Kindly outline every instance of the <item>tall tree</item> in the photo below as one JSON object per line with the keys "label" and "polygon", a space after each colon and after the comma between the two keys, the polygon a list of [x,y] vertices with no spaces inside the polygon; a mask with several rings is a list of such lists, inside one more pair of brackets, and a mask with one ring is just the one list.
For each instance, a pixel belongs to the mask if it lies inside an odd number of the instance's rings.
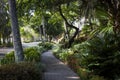
{"label": "tall tree", "polygon": [[0,22],[0,41],[1,39],[0,43],[2,43],[0,45],[3,46],[9,46],[8,38],[9,39],[10,39],[11,29],[9,23],[8,11],[7,13],[8,9],[6,0],[0,0],[0,17],[1,15]]}
{"label": "tall tree", "polygon": [[69,40],[68,46],[65,47],[69,47],[68,48],[72,46],[72,42],[73,43],[75,38],[78,34],[79,32],[79,28],[73,25],[72,23],[70,24],[66,17],[64,15],[62,11],[62,9],[60,5],[59,8],[59,12],[61,16],[64,20],[65,22],[68,26],[70,28],[74,29],[75,31],[73,35]]}
{"label": "tall tree", "polygon": [[15,52],[15,58],[16,62],[23,61],[24,57],[23,54],[23,50],[20,37],[20,33],[18,24],[18,20],[16,10],[17,12],[16,7],[16,0],[8,0],[9,4],[9,8],[10,12],[11,23],[13,35],[13,39],[14,41],[13,40]]}

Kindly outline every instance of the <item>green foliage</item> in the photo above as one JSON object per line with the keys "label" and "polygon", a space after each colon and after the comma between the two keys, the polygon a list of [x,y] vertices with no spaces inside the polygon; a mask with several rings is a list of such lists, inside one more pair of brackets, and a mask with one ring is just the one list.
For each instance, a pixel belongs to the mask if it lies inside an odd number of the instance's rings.
{"label": "green foliage", "polygon": [[98,76],[99,75],[96,75],[92,76],[93,77],[89,80],[105,80],[104,77]]}
{"label": "green foliage", "polygon": [[62,51],[61,45],[59,44],[55,44],[52,49],[53,54],[58,58],[59,58],[59,55]]}
{"label": "green foliage", "polygon": [[71,49],[63,49],[62,45],[63,46],[64,45],[59,44],[55,44],[52,49],[52,51],[55,56],[63,61],[67,61],[67,58],[69,54],[68,51]]}
{"label": "green foliage", "polygon": [[50,12],[47,13],[47,11],[44,15],[45,19],[46,26],[45,24],[46,32],[46,34],[50,36],[51,37],[55,37],[63,33],[64,29],[62,26],[62,22],[63,22],[61,18],[57,12],[53,12],[55,13],[53,14]]}
{"label": "green foliage", "polygon": [[36,30],[32,29],[30,25],[26,25],[28,26],[21,27],[20,30],[21,35],[23,42],[27,42],[25,43],[30,42],[37,40],[38,38],[38,34],[34,31]]}
{"label": "green foliage", "polygon": [[97,75],[92,74],[91,72],[86,69],[82,68],[79,68],[77,71],[77,73],[80,77],[81,80],[106,80],[104,77]]}
{"label": "green foliage", "polygon": [[109,32],[102,32],[98,34],[100,35],[95,36],[91,39],[81,43],[73,46],[73,48],[69,49],[63,49],[59,47],[54,50],[55,53],[54,53],[57,57],[65,62],[67,62],[68,65],[78,73],[83,80],[114,80],[118,78],[119,78],[120,74],[120,70],[119,72],[120,66],[120,62],[119,64],[120,58],[120,40],[119,36],[115,36],[115,34],[107,30]]}
{"label": "green foliage", "polygon": [[65,62],[67,62],[68,58],[71,54],[73,54],[72,50],[71,52],[70,49],[63,49],[61,53],[59,53],[59,58]]}
{"label": "green foliage", "polygon": [[[27,61],[40,62],[41,57],[40,50],[42,50],[37,47],[31,47],[29,48],[25,48],[24,51],[24,60]],[[15,63],[14,51],[13,51],[9,53],[5,55],[5,56],[0,62],[2,64],[8,64]]]}
{"label": "green foliage", "polygon": [[76,73],[78,68],[79,68],[77,56],[73,51],[72,49],[61,49],[61,46],[59,45],[55,45],[57,46],[53,47],[53,54],[62,61],[67,64],[68,64],[68,66],[74,70]]}
{"label": "green foliage", "polygon": [[74,47],[75,51],[78,53],[80,62],[80,66],[84,67],[85,68],[97,75],[103,76],[109,80],[113,80],[118,77],[120,73],[119,68],[120,70],[120,65],[119,61],[120,59],[119,44],[119,39],[115,39],[117,38],[115,36],[111,34],[108,34],[104,36],[103,35],[99,35],[92,39],[82,43],[75,46]]}
{"label": "green foliage", "polygon": [[4,58],[2,60],[1,58],[0,64],[10,64],[15,62],[14,51],[9,52],[11,53],[6,54]]}
{"label": "green foliage", "polygon": [[77,71],[77,73],[80,77],[81,80],[89,80],[89,76],[90,76],[89,72],[85,69],[79,68]]}
{"label": "green foliage", "polygon": [[39,52],[38,47],[29,47],[31,48],[26,48],[24,51],[24,55],[25,59],[24,57],[25,61],[31,61],[40,62],[41,57],[40,54],[40,50]]}
{"label": "green foliage", "polygon": [[52,49],[53,45],[54,44],[47,42],[43,42],[45,43],[40,43],[38,44],[41,49],[43,49],[42,53],[43,51],[44,53],[44,51]]}
{"label": "green foliage", "polygon": [[22,62],[20,63],[16,63],[8,64],[0,66],[0,79],[3,80],[42,80],[41,66],[37,65],[37,64],[30,62]]}
{"label": "green foliage", "polygon": [[58,22],[54,24],[53,23],[49,23],[46,28],[46,33],[51,36],[55,37],[62,33],[63,33],[64,29],[61,24],[63,24],[59,22],[58,24]]}

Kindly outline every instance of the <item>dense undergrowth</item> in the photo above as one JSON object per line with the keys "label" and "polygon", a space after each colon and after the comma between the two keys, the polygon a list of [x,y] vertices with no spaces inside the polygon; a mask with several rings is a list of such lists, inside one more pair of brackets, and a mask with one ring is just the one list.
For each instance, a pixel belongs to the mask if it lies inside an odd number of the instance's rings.
{"label": "dense undergrowth", "polygon": [[41,66],[38,65],[32,62],[22,62],[20,63],[15,63],[7,64],[0,66],[0,80],[42,80]]}
{"label": "dense undergrowth", "polygon": [[84,41],[80,43],[78,43],[72,46],[72,48],[68,49],[64,49],[60,46],[55,47],[53,50],[54,55],[58,58],[65,62],[66,63],[80,76],[81,80],[116,80],[120,78],[120,62],[119,64],[120,58],[120,39],[113,34],[102,35],[100,34],[96,36],[94,36],[94,38]]}
{"label": "dense undergrowth", "polygon": [[42,80],[42,74],[44,70],[43,70],[44,68],[42,64],[41,63],[41,55],[43,52],[52,48],[52,44],[47,42],[48,43],[39,43],[39,45],[35,47],[33,47],[25,48],[23,52],[24,52],[24,61],[19,63],[15,63],[14,51],[11,52],[5,55],[5,56],[0,62],[1,66],[0,64],[0,80]]}

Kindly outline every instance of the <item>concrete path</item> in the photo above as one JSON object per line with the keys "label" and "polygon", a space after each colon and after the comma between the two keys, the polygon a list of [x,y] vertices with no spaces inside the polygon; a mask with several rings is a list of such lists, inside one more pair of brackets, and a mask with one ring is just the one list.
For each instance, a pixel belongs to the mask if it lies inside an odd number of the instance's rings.
{"label": "concrete path", "polygon": [[[2,59],[5,55],[6,54],[9,52],[13,51],[14,49],[13,48],[9,48],[5,47],[6,48],[0,48],[0,59]],[[36,46],[41,42],[32,42],[28,43],[22,43],[23,48],[32,47]]]}
{"label": "concrete path", "polygon": [[2,59],[5,55],[6,54],[9,52],[13,51],[13,48],[0,48],[0,59]]}
{"label": "concrete path", "polygon": [[23,48],[32,47],[36,46],[41,42],[32,42],[28,43],[22,43]]}
{"label": "concrete path", "polygon": [[[14,50],[13,48],[9,48],[5,47],[6,48],[0,48],[0,55],[5,55],[5,54]],[[40,43],[38,42],[32,42],[30,43],[22,43],[23,48],[32,47],[36,46]]]}
{"label": "concrete path", "polygon": [[41,59],[43,64],[45,64],[45,68],[46,70],[44,74],[44,80],[80,80],[78,76],[67,66],[60,61],[54,57],[51,51],[49,51],[42,54],[42,59]]}

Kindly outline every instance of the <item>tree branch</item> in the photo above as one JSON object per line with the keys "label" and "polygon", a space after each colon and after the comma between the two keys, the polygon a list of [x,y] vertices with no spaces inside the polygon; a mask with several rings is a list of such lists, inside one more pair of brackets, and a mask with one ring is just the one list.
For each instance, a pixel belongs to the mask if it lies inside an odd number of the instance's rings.
{"label": "tree branch", "polygon": [[61,16],[69,27],[76,29],[74,30],[79,29],[71,24],[69,24],[69,23],[63,14],[61,7],[60,5],[59,8],[59,12]]}
{"label": "tree branch", "polygon": [[60,5],[59,8],[59,12],[61,16],[64,20],[68,26],[74,29],[75,29],[75,31],[74,35],[70,38],[69,43],[66,47],[70,48],[72,44],[73,43],[75,38],[79,32],[79,28],[76,27],[71,24],[69,24],[69,23],[63,14],[61,7]]}

